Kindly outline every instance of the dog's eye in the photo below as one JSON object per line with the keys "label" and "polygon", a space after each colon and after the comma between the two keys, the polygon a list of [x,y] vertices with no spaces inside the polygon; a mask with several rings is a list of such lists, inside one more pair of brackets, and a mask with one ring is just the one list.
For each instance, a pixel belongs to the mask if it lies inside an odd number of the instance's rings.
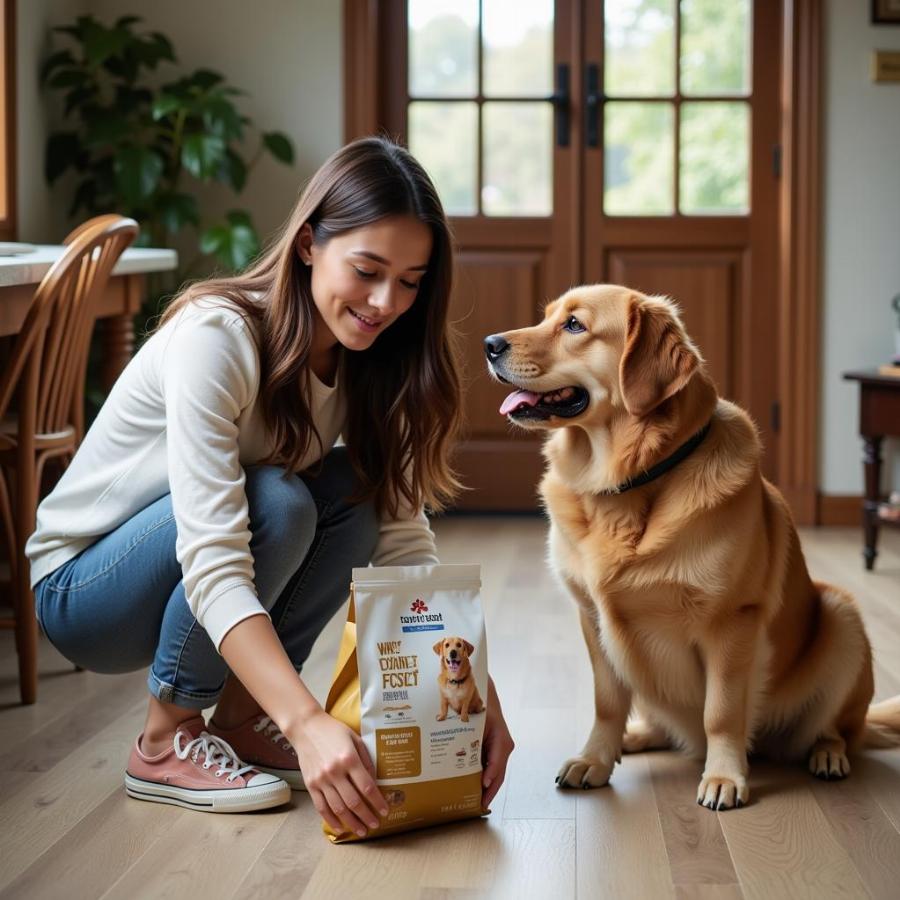
{"label": "dog's eye", "polygon": [[570,316],[563,325],[563,329],[572,333],[581,333],[587,330],[575,316]]}

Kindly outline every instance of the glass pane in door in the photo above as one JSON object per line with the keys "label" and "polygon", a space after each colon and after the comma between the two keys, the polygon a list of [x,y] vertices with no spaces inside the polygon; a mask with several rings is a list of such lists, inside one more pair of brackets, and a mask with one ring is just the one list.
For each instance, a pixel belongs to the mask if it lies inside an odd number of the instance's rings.
{"label": "glass pane in door", "polygon": [[549,95],[553,90],[553,34],[554,0],[516,0],[515,4],[506,0],[482,0],[483,94],[494,97],[512,97]]}
{"label": "glass pane in door", "polygon": [[645,96],[673,96],[675,89],[675,0],[604,0],[604,90],[607,95],[622,97]]}
{"label": "glass pane in door", "polygon": [[515,102],[485,102],[483,109],[483,183],[481,195],[483,212],[488,215],[519,215],[548,216],[552,210],[552,109],[549,103]]}
{"label": "glass pane in door", "polygon": [[681,106],[679,178],[681,212],[689,214],[747,214],[749,207],[749,183],[750,107],[746,102],[686,102]]}
{"label": "glass pane in door", "polygon": [[407,7],[408,51],[407,139],[410,149],[432,177],[448,213],[455,216],[548,216],[552,214],[554,117],[551,95],[554,91],[555,0],[409,0]]}
{"label": "glass pane in door", "polygon": [[408,37],[409,63],[408,75],[410,96],[435,97],[470,97],[476,95],[478,80],[478,0],[408,0]]}
{"label": "glass pane in door", "polygon": [[674,106],[667,102],[609,102],[605,104],[604,127],[605,141],[604,164],[604,212],[612,215],[665,215],[674,213]]}
{"label": "glass pane in door", "polygon": [[433,181],[448,215],[475,215],[477,211],[477,163],[478,107],[475,102],[440,102],[416,101],[408,105],[408,140],[410,150],[425,168]]}
{"label": "glass pane in door", "polygon": [[734,95],[745,96],[750,92],[750,54],[751,20],[750,0],[681,0],[681,28],[680,63],[681,93],[688,96],[704,95],[709,96]]}

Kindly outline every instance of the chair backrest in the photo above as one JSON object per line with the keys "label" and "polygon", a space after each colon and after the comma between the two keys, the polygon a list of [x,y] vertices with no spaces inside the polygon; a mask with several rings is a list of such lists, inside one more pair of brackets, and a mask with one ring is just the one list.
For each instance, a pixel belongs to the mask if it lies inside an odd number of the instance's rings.
{"label": "chair backrest", "polygon": [[36,433],[55,433],[72,426],[75,398],[82,396],[84,375],[98,302],[120,255],[137,237],[139,229],[135,220],[107,213],[87,221],[75,229],[65,240],[66,248],[41,281],[15,343],[10,360],[0,378],[0,419],[6,414],[18,388],[19,394],[18,429],[20,440]]}

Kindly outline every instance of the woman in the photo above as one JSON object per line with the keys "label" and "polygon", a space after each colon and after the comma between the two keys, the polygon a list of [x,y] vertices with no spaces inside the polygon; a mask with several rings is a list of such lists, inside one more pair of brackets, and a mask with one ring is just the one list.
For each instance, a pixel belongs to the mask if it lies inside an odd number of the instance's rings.
{"label": "woman", "polygon": [[[458,487],[447,459],[460,419],[460,386],[451,351],[448,312],[452,264],[449,228],[432,183],[409,152],[386,140],[369,137],[339,150],[314,174],[273,246],[242,275],[194,284],[169,306],[159,326],[123,372],[66,473],[38,510],[37,529],[28,542],[38,618],[47,637],[63,655],[84,668],[106,673],[149,667],[149,714],[130,756],[125,783],[130,796],[214,811],[263,808],[282,802],[305,782],[316,807],[331,826],[366,833],[388,809],[359,736],[325,713],[298,676],[317,635],[345,599],[352,566],[437,563],[434,539],[423,509],[439,509]],[[491,682],[485,740],[484,803],[488,804],[502,782],[512,744]],[[200,710],[217,705],[208,726]],[[341,434],[347,446],[332,449]]]}

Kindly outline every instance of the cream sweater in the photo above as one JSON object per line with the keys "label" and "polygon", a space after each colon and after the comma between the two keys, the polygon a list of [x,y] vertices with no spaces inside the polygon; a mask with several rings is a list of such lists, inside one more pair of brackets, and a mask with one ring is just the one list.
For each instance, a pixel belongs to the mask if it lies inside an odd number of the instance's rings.
{"label": "cream sweater", "polygon": [[[264,460],[269,451],[259,405],[260,363],[253,328],[233,309],[207,297],[184,308],[146,341],[118,379],[68,469],[37,511],[37,528],[27,543],[32,585],[160,497],[170,492],[177,529],[176,556],[182,567],[187,603],[218,648],[228,630],[245,618],[264,612],[255,590],[243,467]],[[373,561],[374,565],[402,565],[438,562],[433,535],[424,512],[404,509],[397,519],[383,521]],[[340,437],[347,407],[340,386],[328,387],[311,373],[311,413],[327,453]],[[320,455],[315,440],[300,468],[313,464]]]}

